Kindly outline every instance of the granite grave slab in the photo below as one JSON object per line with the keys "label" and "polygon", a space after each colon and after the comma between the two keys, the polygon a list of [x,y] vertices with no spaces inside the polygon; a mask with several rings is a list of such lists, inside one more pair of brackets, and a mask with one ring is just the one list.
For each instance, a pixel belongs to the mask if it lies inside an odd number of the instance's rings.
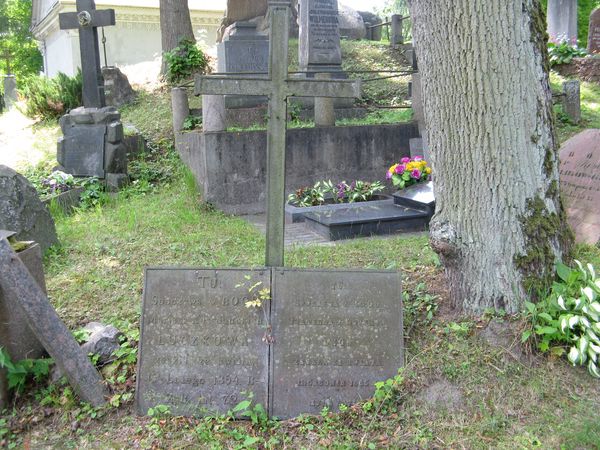
{"label": "granite grave slab", "polygon": [[433,181],[429,181],[425,183],[420,183],[398,191],[393,194],[394,202],[396,205],[405,206],[426,211],[431,217],[435,211],[435,199],[433,189]]}
{"label": "granite grave slab", "polygon": [[139,362],[136,394],[138,409],[141,414],[146,414],[149,408],[160,404],[169,406],[171,412],[176,415],[194,416],[226,412],[244,399],[240,392],[252,391],[257,402],[267,405],[268,345],[263,341],[269,304],[264,316],[260,308],[246,308],[245,303],[249,298],[248,288],[259,282],[266,287],[270,286],[270,270],[148,268],[145,273]]}
{"label": "granite grave slab", "polygon": [[341,53],[338,8],[338,0],[305,0],[300,3],[299,17],[300,21],[299,34],[299,64],[301,70],[315,72],[340,72],[342,59]]}
{"label": "granite grave slab", "polygon": [[374,383],[394,376],[403,363],[403,333],[400,277],[397,272],[279,269],[273,269],[273,294],[272,317],[274,341],[271,352],[270,409],[272,415],[282,419],[293,417],[303,413],[318,414],[325,406],[336,412],[341,404],[350,405],[373,396]]}
{"label": "granite grave slab", "polygon": [[596,245],[600,240],[600,129],[589,129],[578,134],[565,142],[560,151],[560,180],[561,192],[566,203],[567,216],[569,223],[574,230],[577,241]]}
{"label": "granite grave slab", "polygon": [[366,236],[390,234],[401,231],[422,231],[426,229],[430,216],[428,212],[409,207],[396,205],[391,199],[386,201],[376,202],[378,205],[372,205],[368,202],[358,207],[337,209],[320,212],[312,212],[305,214],[305,221],[306,225],[329,240],[347,239],[362,236]]}
{"label": "granite grave slab", "polygon": [[67,169],[70,174],[77,176],[91,176],[101,178],[105,178],[104,159],[106,125],[88,125],[82,126],[65,128],[65,136],[59,141],[57,158],[63,167]]}

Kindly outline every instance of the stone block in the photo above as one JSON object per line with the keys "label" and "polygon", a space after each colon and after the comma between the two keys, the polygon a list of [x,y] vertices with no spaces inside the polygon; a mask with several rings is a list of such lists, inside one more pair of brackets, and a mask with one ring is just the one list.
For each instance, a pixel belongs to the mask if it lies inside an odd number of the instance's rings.
{"label": "stone block", "polygon": [[122,173],[106,173],[105,183],[106,187],[109,192],[118,192],[122,187],[126,186],[129,182],[129,175]]}
{"label": "stone block", "polygon": [[123,131],[123,125],[119,122],[113,122],[108,125],[107,130],[106,138],[107,142],[113,144],[122,142],[124,136]]}
{"label": "stone block", "polygon": [[58,240],[53,219],[44,204],[40,201],[37,192],[27,179],[9,167],[0,165],[0,229],[10,230],[16,232],[16,239],[24,241],[34,241],[39,244],[43,252],[53,245],[57,244]]}

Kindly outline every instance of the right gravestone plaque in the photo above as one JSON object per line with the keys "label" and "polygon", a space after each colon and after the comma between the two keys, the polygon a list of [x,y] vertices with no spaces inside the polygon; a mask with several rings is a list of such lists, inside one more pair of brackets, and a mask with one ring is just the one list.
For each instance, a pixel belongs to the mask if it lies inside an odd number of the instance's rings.
{"label": "right gravestone plaque", "polygon": [[281,419],[289,418],[305,413],[319,413],[325,406],[336,411],[341,404],[349,405],[371,397],[374,391],[374,383],[394,376],[403,364],[403,333],[400,276],[397,272],[273,269],[272,276],[273,301],[271,321],[275,340],[271,347],[270,410],[272,415]]}

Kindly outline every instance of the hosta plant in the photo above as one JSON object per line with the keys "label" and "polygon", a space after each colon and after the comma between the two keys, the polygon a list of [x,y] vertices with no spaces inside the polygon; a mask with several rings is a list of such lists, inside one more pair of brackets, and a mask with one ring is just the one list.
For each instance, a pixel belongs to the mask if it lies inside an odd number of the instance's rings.
{"label": "hosta plant", "polygon": [[526,302],[527,314],[531,320],[533,325],[532,329],[524,332],[523,341],[527,340],[531,335],[536,335],[538,348],[544,352],[549,351],[557,356],[566,353],[568,360],[574,365],[587,365],[588,370],[592,376],[600,378],[600,278],[591,264],[584,265],[576,260],[576,268],[572,269],[561,263],[557,263],[556,270],[558,280],[554,282],[549,296],[536,304]]}

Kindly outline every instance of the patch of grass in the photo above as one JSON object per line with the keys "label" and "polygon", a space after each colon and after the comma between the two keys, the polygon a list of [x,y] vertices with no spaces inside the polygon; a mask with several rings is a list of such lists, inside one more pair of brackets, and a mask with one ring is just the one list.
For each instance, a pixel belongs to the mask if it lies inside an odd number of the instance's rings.
{"label": "patch of grass", "polygon": [[353,126],[368,125],[389,124],[411,122],[413,115],[413,110],[409,108],[410,109],[376,109],[369,112],[365,117],[360,118],[336,120],[336,125],[341,126]]}
{"label": "patch of grass", "polygon": [[123,124],[133,123],[146,138],[156,143],[173,138],[172,127],[172,115],[170,95],[170,90],[164,86],[152,92],[140,90],[135,100],[131,103],[120,108]]}

